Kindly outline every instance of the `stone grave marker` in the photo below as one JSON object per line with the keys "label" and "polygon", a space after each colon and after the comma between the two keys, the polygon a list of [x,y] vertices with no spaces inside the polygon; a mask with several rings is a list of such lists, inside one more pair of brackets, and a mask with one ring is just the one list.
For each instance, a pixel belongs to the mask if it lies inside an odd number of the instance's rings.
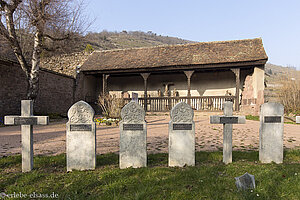
{"label": "stone grave marker", "polygon": [[300,123],[300,116],[296,116],[296,123]]}
{"label": "stone grave marker", "polygon": [[223,161],[225,164],[232,163],[232,124],[244,124],[246,123],[245,116],[233,116],[233,103],[231,102],[225,102],[223,105],[224,115],[218,116],[210,116],[210,123],[213,124],[223,124]]}
{"label": "stone grave marker", "polygon": [[137,104],[138,102],[138,93],[136,93],[132,92],[132,101],[136,102]]}
{"label": "stone grave marker", "polygon": [[147,149],[146,142],[147,132],[147,128],[145,120],[145,112],[143,108],[139,104],[134,101],[132,101],[123,107],[121,112],[121,116],[122,120],[119,124],[120,132],[120,147],[119,160],[120,168],[122,169],[130,167],[136,168],[143,167],[147,167]]}
{"label": "stone grave marker", "polygon": [[4,123],[6,125],[21,125],[21,129],[22,151],[22,172],[28,172],[32,170],[33,166],[33,125],[48,125],[49,121],[49,117],[47,116],[34,116],[33,113],[33,101],[31,100],[22,100],[21,103],[21,116],[5,116]]}
{"label": "stone grave marker", "polygon": [[235,183],[239,191],[240,190],[255,189],[255,179],[254,175],[252,175],[246,172],[244,175],[237,177],[235,177],[236,182]]}
{"label": "stone grave marker", "polygon": [[71,107],[68,112],[68,116],[69,120],[66,125],[66,141],[67,163],[67,171],[78,170],[90,170],[95,169],[96,165],[96,126],[93,120],[94,115],[94,111],[92,107],[87,103],[83,101],[79,101],[72,106]]}
{"label": "stone grave marker", "polygon": [[170,114],[171,120],[169,123],[169,159],[168,164],[172,167],[177,166],[182,167],[186,165],[191,166],[195,166],[195,124],[193,120],[194,113],[191,107],[187,104],[183,102],[180,102],[173,107]]}
{"label": "stone grave marker", "polygon": [[284,111],[284,106],[279,103],[268,102],[270,103],[265,103],[261,106],[260,119],[260,124],[259,137],[260,141],[259,154],[259,160],[263,163],[269,163],[273,161],[276,163],[283,163],[283,133],[284,121],[283,117]]}

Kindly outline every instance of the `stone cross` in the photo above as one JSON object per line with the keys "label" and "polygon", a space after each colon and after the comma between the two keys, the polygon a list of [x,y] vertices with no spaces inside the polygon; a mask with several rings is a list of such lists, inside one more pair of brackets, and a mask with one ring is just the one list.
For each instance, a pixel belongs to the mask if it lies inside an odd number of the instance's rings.
{"label": "stone cross", "polygon": [[296,123],[300,123],[300,116],[296,116]]}
{"label": "stone cross", "polygon": [[283,163],[283,138],[284,120],[283,116],[284,112],[284,106],[279,103],[268,102],[270,103],[265,103],[261,106],[260,117],[260,126],[259,135],[260,139],[259,152],[259,160],[263,163],[269,163],[273,161],[276,163]]}
{"label": "stone cross", "polygon": [[173,107],[170,114],[171,120],[169,123],[169,158],[168,165],[172,167],[178,166],[182,167],[186,165],[191,166],[195,166],[195,124],[193,120],[194,113],[190,105],[189,105],[184,102],[180,102]]}
{"label": "stone cross", "polygon": [[218,116],[210,116],[210,123],[213,124],[223,124],[223,161],[225,164],[232,163],[232,124],[244,124],[246,123],[245,116],[233,116],[233,103],[231,102],[225,102],[223,105],[224,115]]}
{"label": "stone cross", "polygon": [[146,144],[147,130],[145,119],[145,112],[143,108],[137,103],[132,101],[123,107],[121,114],[122,120],[119,124],[120,132],[120,147],[119,160],[120,168],[122,169],[130,167],[136,168],[143,167],[147,167],[147,148]]}
{"label": "stone cross", "polygon": [[73,169],[78,170],[90,170],[95,169],[96,165],[96,126],[93,120],[94,115],[94,111],[92,107],[87,103],[83,101],[79,101],[70,108],[68,112],[68,116],[69,120],[66,125],[66,142],[67,164],[67,171],[72,171]]}
{"label": "stone cross", "polygon": [[21,129],[22,151],[22,172],[28,172],[32,170],[33,168],[33,125],[48,125],[49,121],[49,117],[47,116],[33,116],[33,101],[31,100],[22,100],[21,103],[21,116],[5,116],[4,124],[7,125],[21,125]]}

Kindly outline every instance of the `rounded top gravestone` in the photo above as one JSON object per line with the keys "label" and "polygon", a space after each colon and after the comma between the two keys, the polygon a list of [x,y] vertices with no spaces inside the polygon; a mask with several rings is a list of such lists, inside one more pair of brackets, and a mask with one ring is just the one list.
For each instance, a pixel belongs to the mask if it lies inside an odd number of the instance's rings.
{"label": "rounded top gravestone", "polygon": [[76,103],[69,109],[68,113],[69,123],[73,124],[80,123],[80,124],[85,123],[89,123],[93,122],[94,112],[93,108],[87,103],[84,101],[80,101]]}
{"label": "rounded top gravestone", "polygon": [[173,107],[171,111],[171,119],[173,123],[184,122],[189,122],[193,121],[193,118],[194,114],[193,109],[189,105],[184,102],[180,102]]}
{"label": "rounded top gravestone", "polygon": [[283,115],[284,113],[284,106],[282,104],[274,102],[269,102],[267,103],[263,103],[265,104],[261,105],[261,110],[263,115]]}
{"label": "rounded top gravestone", "polygon": [[139,123],[144,122],[145,114],[145,112],[143,108],[137,103],[133,101],[130,102],[122,108],[121,115],[122,121],[126,123]]}

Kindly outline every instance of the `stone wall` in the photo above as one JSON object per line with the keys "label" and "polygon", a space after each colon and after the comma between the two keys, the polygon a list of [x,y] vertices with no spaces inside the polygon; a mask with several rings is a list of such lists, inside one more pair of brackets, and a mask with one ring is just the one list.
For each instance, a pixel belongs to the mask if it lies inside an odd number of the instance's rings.
{"label": "stone wall", "polygon": [[72,105],[74,101],[74,83],[75,79],[71,77],[66,76],[45,70],[40,70],[40,78],[39,93],[34,105],[34,111],[38,113],[44,114],[55,113],[66,115],[68,110]]}
{"label": "stone wall", "polygon": [[27,87],[25,74],[17,64],[11,63],[1,63],[1,60],[0,63],[0,81],[1,85],[0,90],[0,117],[3,121],[3,116],[9,114],[22,114],[19,112],[21,112],[20,108],[22,99],[26,99],[26,89]]}
{"label": "stone wall", "polygon": [[246,76],[245,82],[243,86],[242,98],[241,105],[241,111],[247,114],[258,115],[260,111],[260,107],[264,102],[264,66],[259,66],[261,67],[254,67],[251,73]]}
{"label": "stone wall", "polygon": [[67,54],[62,54],[64,55],[50,57],[44,58],[41,59],[41,67],[42,67],[49,70],[70,76],[76,77],[76,67],[82,65],[89,55],[89,53],[83,52],[75,52],[77,53]]}
{"label": "stone wall", "polygon": [[[65,115],[69,108],[73,104],[74,92],[74,78],[46,70],[40,69],[40,75],[39,94],[34,105],[34,113],[41,113],[45,114],[56,113]],[[0,92],[0,116],[2,120],[4,115],[20,115],[20,110],[21,100],[26,99],[26,92],[27,84],[25,74],[22,70],[18,64],[14,63],[4,62],[0,62],[0,81],[1,85]]]}

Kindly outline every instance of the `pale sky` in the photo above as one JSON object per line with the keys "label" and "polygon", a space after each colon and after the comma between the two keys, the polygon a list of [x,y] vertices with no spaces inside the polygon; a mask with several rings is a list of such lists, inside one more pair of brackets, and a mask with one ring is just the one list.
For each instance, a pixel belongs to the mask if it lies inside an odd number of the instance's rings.
{"label": "pale sky", "polygon": [[100,32],[104,30],[111,31],[151,31],[159,35],[179,37],[180,38],[200,42],[245,39],[261,37],[270,63],[286,66],[295,66],[300,71],[300,0],[146,0],[87,0],[88,4],[86,10],[90,18],[97,18],[89,31]]}

